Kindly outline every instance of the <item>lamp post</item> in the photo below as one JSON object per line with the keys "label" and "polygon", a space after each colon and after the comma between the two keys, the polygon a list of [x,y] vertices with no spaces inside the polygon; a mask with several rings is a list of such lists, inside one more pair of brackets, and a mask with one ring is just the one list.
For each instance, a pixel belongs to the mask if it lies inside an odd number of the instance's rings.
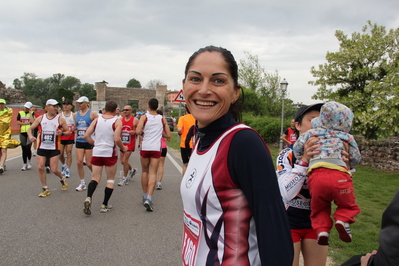
{"label": "lamp post", "polygon": [[280,82],[280,87],[282,94],[282,106],[281,123],[281,127],[279,148],[280,152],[283,148],[283,140],[281,138],[283,134],[284,115],[284,100],[285,94],[287,90],[288,83],[284,77],[283,81]]}

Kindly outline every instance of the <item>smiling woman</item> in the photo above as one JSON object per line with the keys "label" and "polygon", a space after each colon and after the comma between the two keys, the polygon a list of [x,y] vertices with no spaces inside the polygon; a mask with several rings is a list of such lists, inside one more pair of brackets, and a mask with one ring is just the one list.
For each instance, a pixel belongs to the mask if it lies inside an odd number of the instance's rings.
{"label": "smiling woman", "polygon": [[184,232],[182,254],[183,265],[292,265],[293,247],[286,214],[279,191],[273,164],[268,148],[257,132],[247,126],[236,121],[241,116],[237,101],[241,89],[238,83],[237,64],[232,54],[227,49],[211,46],[196,51],[190,58],[186,66],[183,90],[187,106],[197,121],[197,141],[181,184],[181,191],[184,208]]}

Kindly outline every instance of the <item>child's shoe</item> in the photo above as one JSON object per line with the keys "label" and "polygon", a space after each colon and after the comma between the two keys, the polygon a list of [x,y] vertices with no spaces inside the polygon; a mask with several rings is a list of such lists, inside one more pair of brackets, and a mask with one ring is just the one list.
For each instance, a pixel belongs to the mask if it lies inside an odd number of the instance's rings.
{"label": "child's shoe", "polygon": [[350,227],[349,223],[346,223],[342,221],[338,220],[335,224],[335,227],[339,234],[339,238],[344,242],[351,242],[352,240],[352,236]]}

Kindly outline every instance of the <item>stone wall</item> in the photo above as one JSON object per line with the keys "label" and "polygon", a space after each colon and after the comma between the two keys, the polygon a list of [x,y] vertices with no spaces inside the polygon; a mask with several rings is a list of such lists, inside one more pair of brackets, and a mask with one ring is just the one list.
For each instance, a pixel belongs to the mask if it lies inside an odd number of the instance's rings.
{"label": "stone wall", "polygon": [[399,137],[395,137],[389,138],[385,140],[367,140],[363,137],[357,135],[355,138],[358,144],[362,157],[360,165],[370,166],[377,169],[381,169],[393,171],[399,171]]}
{"label": "stone wall", "polygon": [[159,102],[159,108],[163,107],[165,99],[167,89],[167,85],[157,85],[156,90],[150,89],[134,88],[112,87],[108,87],[106,83],[100,82],[95,84],[96,94],[96,101],[107,101],[112,100],[116,102],[121,109],[128,104],[129,100],[134,100],[138,101],[138,109],[143,111],[147,110],[148,100],[151,98],[156,98]]}
{"label": "stone wall", "polygon": [[5,99],[7,103],[7,104],[20,103],[24,103],[26,98],[24,93],[22,90],[14,89],[10,89],[0,88],[0,99]]}

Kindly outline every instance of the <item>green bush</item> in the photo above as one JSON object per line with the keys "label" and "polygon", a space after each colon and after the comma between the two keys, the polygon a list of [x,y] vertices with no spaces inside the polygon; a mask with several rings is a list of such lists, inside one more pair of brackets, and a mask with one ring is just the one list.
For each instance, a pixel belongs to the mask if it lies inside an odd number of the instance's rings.
{"label": "green bush", "polygon": [[[280,140],[281,122],[281,118],[273,117],[263,117],[255,116],[248,114],[243,114],[243,123],[244,123],[257,131],[267,143],[276,143]],[[290,126],[290,121],[284,121],[284,130]]]}

